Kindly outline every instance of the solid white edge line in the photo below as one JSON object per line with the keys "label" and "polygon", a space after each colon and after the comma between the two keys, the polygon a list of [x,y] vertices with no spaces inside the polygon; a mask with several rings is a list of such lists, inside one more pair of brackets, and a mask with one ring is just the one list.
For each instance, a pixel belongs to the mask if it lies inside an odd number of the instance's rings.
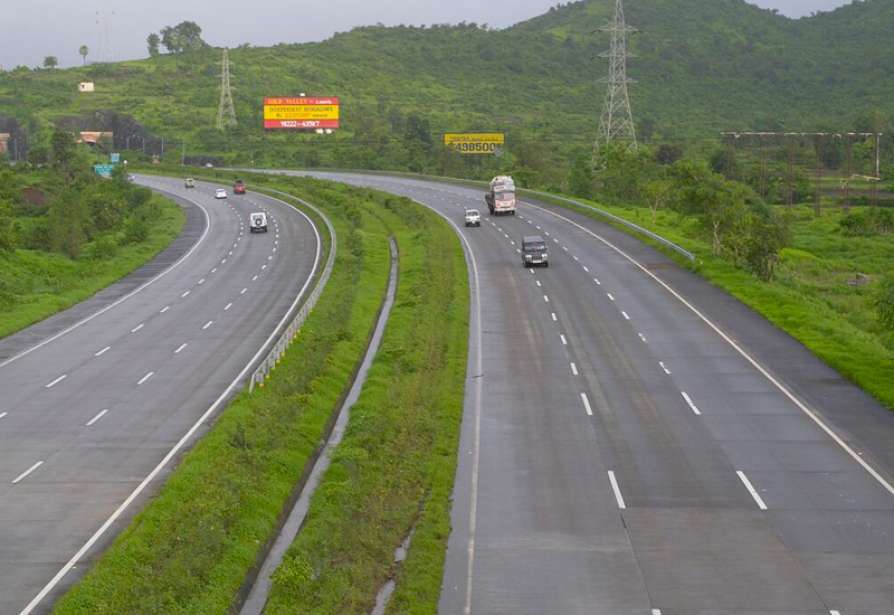
{"label": "solid white edge line", "polygon": [[612,489],[614,493],[618,507],[618,508],[622,510],[626,509],[626,505],[618,484],[614,471],[608,470],[608,475]]}
{"label": "solid white edge line", "polygon": [[578,376],[579,374],[576,364],[573,362],[571,362],[570,365],[571,370],[574,376]]}
{"label": "solid white edge line", "polygon": [[588,398],[586,394],[582,392],[580,395],[582,401],[586,412],[588,416],[593,416],[592,409]]}
{"label": "solid white edge line", "polygon": [[767,510],[767,506],[759,494],[753,486],[745,474],[741,471],[735,471],[743,483],[760,509],[763,510]]}
{"label": "solid white edge line", "polygon": [[52,381],[46,385],[45,386],[46,389],[49,389],[67,378],[67,374],[63,374]]}
{"label": "solid white edge line", "polygon": [[858,463],[892,495],[894,495],[894,487],[885,478],[857,453],[831,428],[812,410],[798,398],[784,385],[718,326],[716,325],[669,285],[628,254],[604,238],[587,228],[561,215],[538,206],[527,204],[527,205],[544,213],[562,220],[576,227],[595,238],[630,262],[662,287],[697,316],[710,328],[732,347],[817,425]]}
{"label": "solid white edge line", "polygon": [[694,403],[688,394],[684,391],[680,393],[688,405],[695,414],[700,416],[702,414],[698,408]]}
{"label": "solid white edge line", "polygon": [[150,280],[114,302],[91,315],[24,351],[0,363],[0,369],[46,345],[60,338],[128,300],[166,275],[192,255],[205,239],[211,229],[211,222],[207,210],[198,203],[184,197],[177,197],[191,202],[202,210],[206,220],[205,230],[198,240],[187,253],[182,256],[179,260]]}
{"label": "solid white edge line", "polygon": [[109,412],[109,409],[104,409],[100,412],[89,421],[84,425],[88,427],[95,425],[94,424],[98,421]]}
{"label": "solid white edge line", "polygon": [[42,465],[43,465],[44,461],[39,461],[36,463],[27,470],[21,474],[12,481],[12,484],[17,484],[37,469]]}
{"label": "solid white edge line", "polygon": [[322,243],[317,228],[309,217],[299,209],[272,197],[267,197],[298,213],[307,220],[314,232],[317,242],[315,260],[310,274],[290,307],[278,325],[257,352],[227,388],[174,446],[161,461],[75,554],[40,591],[19,615],[29,615],[114,523],[185,445],[205,422],[217,409],[243,379],[275,338],[303,296],[315,276],[320,258]]}
{"label": "solid white edge line", "polygon": [[111,349],[111,346],[106,346],[106,347],[102,349],[95,353],[94,354],[95,357],[99,357],[101,356]]}

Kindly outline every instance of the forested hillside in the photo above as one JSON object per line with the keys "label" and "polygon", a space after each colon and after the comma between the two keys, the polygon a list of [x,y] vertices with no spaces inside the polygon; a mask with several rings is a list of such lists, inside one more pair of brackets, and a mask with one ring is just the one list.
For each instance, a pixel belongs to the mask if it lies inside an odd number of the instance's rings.
{"label": "forested hillside", "polygon": [[[607,35],[594,31],[608,20],[614,4],[609,0],[590,0],[560,6],[537,18],[497,32],[479,24],[420,27],[364,27],[318,43],[231,49],[234,95],[240,128],[223,135],[215,129],[221,50],[210,48],[134,61],[64,70],[15,70],[0,74],[0,117],[13,118],[31,136],[56,124],[98,129],[111,122],[116,126],[116,147],[159,149],[164,136],[168,153],[206,154],[241,162],[330,165],[474,173],[514,164],[567,167],[567,160],[590,150],[605,88],[598,80],[608,69],[598,54],[608,46]],[[627,19],[641,31],[632,37],[631,92],[640,138],[654,142],[712,139],[723,129],[789,129],[793,130],[882,128],[894,114],[894,2],[871,0],[795,21],[738,0],[642,0],[627,2]],[[260,127],[262,97],[302,93],[342,97],[343,129],[335,136],[265,134]],[[481,129],[507,131],[509,153],[502,161],[460,160],[447,156],[438,145],[441,131]],[[95,94],[78,94],[76,84],[83,79],[96,81]],[[131,115],[146,131],[126,120]]]}

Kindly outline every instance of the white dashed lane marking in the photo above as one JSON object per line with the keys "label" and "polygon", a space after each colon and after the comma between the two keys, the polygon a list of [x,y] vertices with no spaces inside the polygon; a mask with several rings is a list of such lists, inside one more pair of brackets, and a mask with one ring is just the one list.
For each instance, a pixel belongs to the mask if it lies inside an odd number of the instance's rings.
{"label": "white dashed lane marking", "polygon": [[67,378],[67,374],[65,374],[58,377],[46,385],[45,384],[45,388],[49,389],[53,387]]}
{"label": "white dashed lane marking", "polygon": [[767,507],[765,503],[762,498],[753,486],[750,481],[745,474],[741,471],[736,471],[737,474],[757,504],[760,510],[767,510]]}
{"label": "white dashed lane marking", "polygon": [[154,372],[149,371],[144,377],[140,379],[137,383],[138,386],[142,385],[154,376]]}
{"label": "white dashed lane marking", "polygon": [[698,408],[694,403],[688,394],[684,391],[685,392],[681,392],[682,397],[683,397],[687,404],[696,415],[700,416],[701,412]]}
{"label": "white dashed lane marking", "polygon": [[100,357],[111,349],[110,345],[105,347],[94,354],[95,357]]}
{"label": "white dashed lane marking", "polygon": [[84,425],[88,427],[93,425],[109,412],[108,409],[104,409],[100,412],[89,421]]}
{"label": "white dashed lane marking", "polygon": [[12,481],[12,484],[17,484],[23,480],[29,475],[41,466],[43,465],[44,461],[39,461],[36,463],[27,470],[21,474]]}
{"label": "white dashed lane marking", "polygon": [[174,352],[174,354],[180,354],[188,345],[188,343],[182,343]]}
{"label": "white dashed lane marking", "polygon": [[626,505],[623,498],[619,485],[614,472],[609,469],[608,474],[611,486],[615,496],[617,504],[619,509],[626,509]]}

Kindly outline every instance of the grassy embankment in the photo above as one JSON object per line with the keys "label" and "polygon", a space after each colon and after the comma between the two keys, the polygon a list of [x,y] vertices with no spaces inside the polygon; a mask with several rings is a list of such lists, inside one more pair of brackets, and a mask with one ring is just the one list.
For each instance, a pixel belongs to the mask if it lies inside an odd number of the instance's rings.
{"label": "grassy embankment", "polygon": [[[431,211],[407,207],[396,198],[389,209],[399,213],[408,226],[396,233],[402,252],[399,289],[382,345],[343,440],[312,501],[306,523],[277,570],[267,613],[369,613],[378,591],[392,574],[398,583],[390,605],[391,612],[435,613],[439,596],[446,543],[450,530],[449,513],[463,403],[467,348],[469,302],[467,273],[461,249],[452,230]],[[413,529],[413,538],[406,561],[395,570],[394,550]]]}
{"label": "grassy embankment", "polygon": [[[414,230],[403,226],[402,219],[420,220],[419,207],[405,201],[389,200],[390,206],[402,210],[399,217],[381,207],[387,197],[308,180],[260,178],[251,180],[304,196],[325,210],[336,227],[340,247],[333,274],[323,296],[267,386],[252,395],[241,394],[224,411],[208,435],[189,452],[153,502],[135,518],[89,574],[57,606],[58,613],[177,612],[225,612],[232,607],[265,544],[275,535],[279,518],[293,494],[296,481],[307,468],[363,354],[387,284],[389,265],[388,235],[394,233],[401,239],[402,255],[427,238],[436,221],[429,219]],[[436,499],[445,511],[454,470],[430,466],[449,475],[449,482]],[[430,357],[407,353],[401,363],[411,370]],[[374,408],[372,420],[387,419],[390,407]],[[455,440],[443,450],[455,460]],[[466,332],[452,329],[465,345]],[[442,247],[453,255],[459,250],[456,245]],[[425,363],[425,369],[434,379],[439,374]],[[458,434],[458,413],[450,425]],[[409,327],[391,321],[388,329]],[[460,352],[464,368],[465,353],[451,346],[451,353]],[[411,296],[397,301],[412,302]]]}
{"label": "grassy embankment", "polygon": [[[884,274],[894,270],[894,244],[886,234],[873,237],[847,237],[839,230],[839,223],[846,214],[840,211],[824,211],[820,218],[814,218],[810,204],[797,207],[791,213],[793,245],[782,250],[775,279],[770,282],[763,282],[712,253],[710,243],[699,228],[696,220],[668,211],[659,211],[655,223],[651,223],[651,212],[643,208],[614,207],[591,203],[614,214],[634,222],[675,242],[695,254],[698,262],[694,269],[713,284],[725,290],[800,341],[828,364],[890,408],[894,406],[894,331],[886,331],[877,320],[873,303],[878,283]],[[858,273],[869,275],[869,283],[860,287],[850,284]],[[591,211],[562,203],[561,205],[602,221],[606,220]],[[672,253],[668,253],[682,264],[688,264]]]}
{"label": "grassy embankment", "polygon": [[17,249],[12,252],[0,252],[0,339],[80,302],[139,268],[164,250],[179,234],[185,222],[185,215],[181,209],[169,200],[155,194],[154,199],[160,212],[159,216],[149,221],[148,234],[145,241],[120,245],[112,256],[101,258],[91,258],[91,243],[85,244],[82,256],[74,260],[62,254],[39,250]]}

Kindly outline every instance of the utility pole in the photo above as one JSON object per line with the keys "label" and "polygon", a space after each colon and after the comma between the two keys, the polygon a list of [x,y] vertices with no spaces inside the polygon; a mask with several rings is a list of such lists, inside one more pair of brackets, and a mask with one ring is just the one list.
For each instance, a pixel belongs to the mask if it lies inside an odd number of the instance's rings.
{"label": "utility pole", "polygon": [[627,143],[630,150],[637,147],[634,123],[627,85],[634,82],[627,77],[627,58],[632,57],[627,50],[627,41],[628,35],[635,33],[636,29],[627,25],[625,20],[622,0],[616,0],[614,19],[600,30],[611,35],[611,49],[599,55],[609,60],[609,76],[600,81],[607,83],[606,95],[595,146],[597,151],[603,146],[616,141]]}
{"label": "utility pole", "polygon": [[217,121],[217,128],[221,131],[236,127],[238,123],[237,120],[232,95],[230,77],[230,64],[228,58],[228,49],[224,47],[222,58],[221,82],[220,91],[220,98]]}

